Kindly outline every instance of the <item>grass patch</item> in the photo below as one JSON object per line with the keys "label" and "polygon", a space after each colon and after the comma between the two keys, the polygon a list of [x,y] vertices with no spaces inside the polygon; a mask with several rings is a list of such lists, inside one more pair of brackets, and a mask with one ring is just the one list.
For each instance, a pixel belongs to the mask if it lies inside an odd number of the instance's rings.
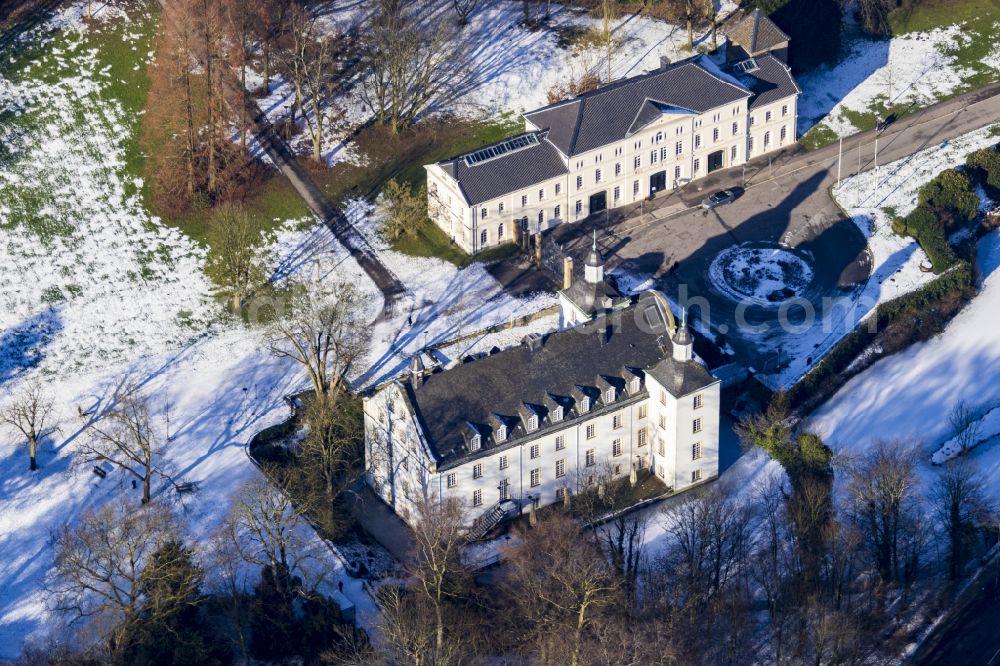
{"label": "grass patch", "polygon": [[462,266],[468,257],[457,245],[453,244],[444,232],[434,223],[427,221],[412,235],[404,235],[391,243],[392,249],[411,256],[420,257],[435,257],[449,262],[458,266]]}
{"label": "grass patch", "polygon": [[816,150],[837,141],[838,137],[837,133],[822,122],[814,126],[803,135],[800,139],[800,143],[808,150]]}
{"label": "grass patch", "polygon": [[924,32],[939,27],[976,19],[1000,17],[1000,0],[924,0],[911,9],[899,8],[889,13],[889,22],[894,36],[915,32]]}

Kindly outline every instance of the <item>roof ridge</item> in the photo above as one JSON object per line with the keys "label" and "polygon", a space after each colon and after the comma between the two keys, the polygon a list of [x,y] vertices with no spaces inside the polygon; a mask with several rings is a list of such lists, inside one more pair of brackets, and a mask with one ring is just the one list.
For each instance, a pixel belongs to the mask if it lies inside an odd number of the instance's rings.
{"label": "roof ridge", "polygon": [[584,113],[584,109],[586,102],[586,98],[579,98],[580,105],[577,111],[575,119],[574,126],[569,145],[569,156],[576,155],[576,146]]}

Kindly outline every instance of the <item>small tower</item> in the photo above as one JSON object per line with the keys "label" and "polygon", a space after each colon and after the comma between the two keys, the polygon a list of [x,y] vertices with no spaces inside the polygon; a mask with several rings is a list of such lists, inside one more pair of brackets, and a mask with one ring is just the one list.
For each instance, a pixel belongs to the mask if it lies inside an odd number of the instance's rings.
{"label": "small tower", "polygon": [[682,307],[681,312],[681,322],[676,331],[672,339],[673,345],[673,360],[681,362],[687,362],[693,360],[693,339],[686,323],[686,308]]}
{"label": "small tower", "polygon": [[584,278],[587,283],[594,284],[598,284],[604,282],[604,258],[598,250],[596,243],[596,230],[594,230],[592,248],[586,260]]}

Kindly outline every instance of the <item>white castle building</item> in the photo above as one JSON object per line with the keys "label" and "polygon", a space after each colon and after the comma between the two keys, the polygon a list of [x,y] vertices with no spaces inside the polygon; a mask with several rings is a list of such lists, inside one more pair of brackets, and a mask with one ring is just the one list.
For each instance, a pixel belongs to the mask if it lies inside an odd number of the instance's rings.
{"label": "white castle building", "polygon": [[414,502],[455,497],[462,501],[484,531],[509,514],[562,501],[596,483],[642,471],[654,474],[669,490],[682,491],[718,476],[720,383],[693,354],[693,340],[683,321],[678,327],[663,295],[649,290],[633,300],[621,297],[603,278],[603,260],[595,247],[588,258],[583,281],[559,292],[566,328],[548,335],[529,334],[521,345],[430,373],[415,356],[408,377],[386,385],[364,399],[367,483],[405,522],[414,520]]}
{"label": "white castle building", "polygon": [[429,217],[463,250],[472,254],[512,241],[518,232],[538,233],[565,221],[576,221],[603,210],[626,205],[794,144],[796,137],[797,97],[801,93],[785,61],[789,38],[769,19],[756,9],[728,31],[727,60],[723,65],[704,55],[664,66],[654,72],[614,82],[563,101],[524,114],[525,132],[495,144],[426,167]]}

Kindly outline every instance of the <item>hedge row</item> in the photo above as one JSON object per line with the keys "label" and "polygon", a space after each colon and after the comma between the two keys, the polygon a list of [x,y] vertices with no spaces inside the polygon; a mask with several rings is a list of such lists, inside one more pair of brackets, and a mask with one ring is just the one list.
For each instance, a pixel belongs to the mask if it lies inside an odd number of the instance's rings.
{"label": "hedge row", "polygon": [[947,241],[943,224],[939,220],[937,215],[927,205],[919,205],[905,218],[896,218],[893,222],[893,229],[895,233],[902,235],[910,235],[916,240],[927,255],[931,262],[934,272],[940,274],[956,263],[957,257]]}
{"label": "hedge row", "polygon": [[[972,298],[975,292],[972,268],[967,262],[961,262],[951,270],[920,289],[879,305],[871,316],[876,322],[875,332],[870,331],[867,320],[846,336],[825,355],[822,361],[788,390],[787,395],[790,406],[800,413],[807,413],[831,396],[861,369],[846,372],[848,368],[854,361],[890,324],[897,323],[914,312],[935,312],[949,298],[959,298],[963,304]],[[883,349],[882,354],[887,355],[899,350],[893,349]],[[925,327],[920,333],[928,335],[935,332]]]}

